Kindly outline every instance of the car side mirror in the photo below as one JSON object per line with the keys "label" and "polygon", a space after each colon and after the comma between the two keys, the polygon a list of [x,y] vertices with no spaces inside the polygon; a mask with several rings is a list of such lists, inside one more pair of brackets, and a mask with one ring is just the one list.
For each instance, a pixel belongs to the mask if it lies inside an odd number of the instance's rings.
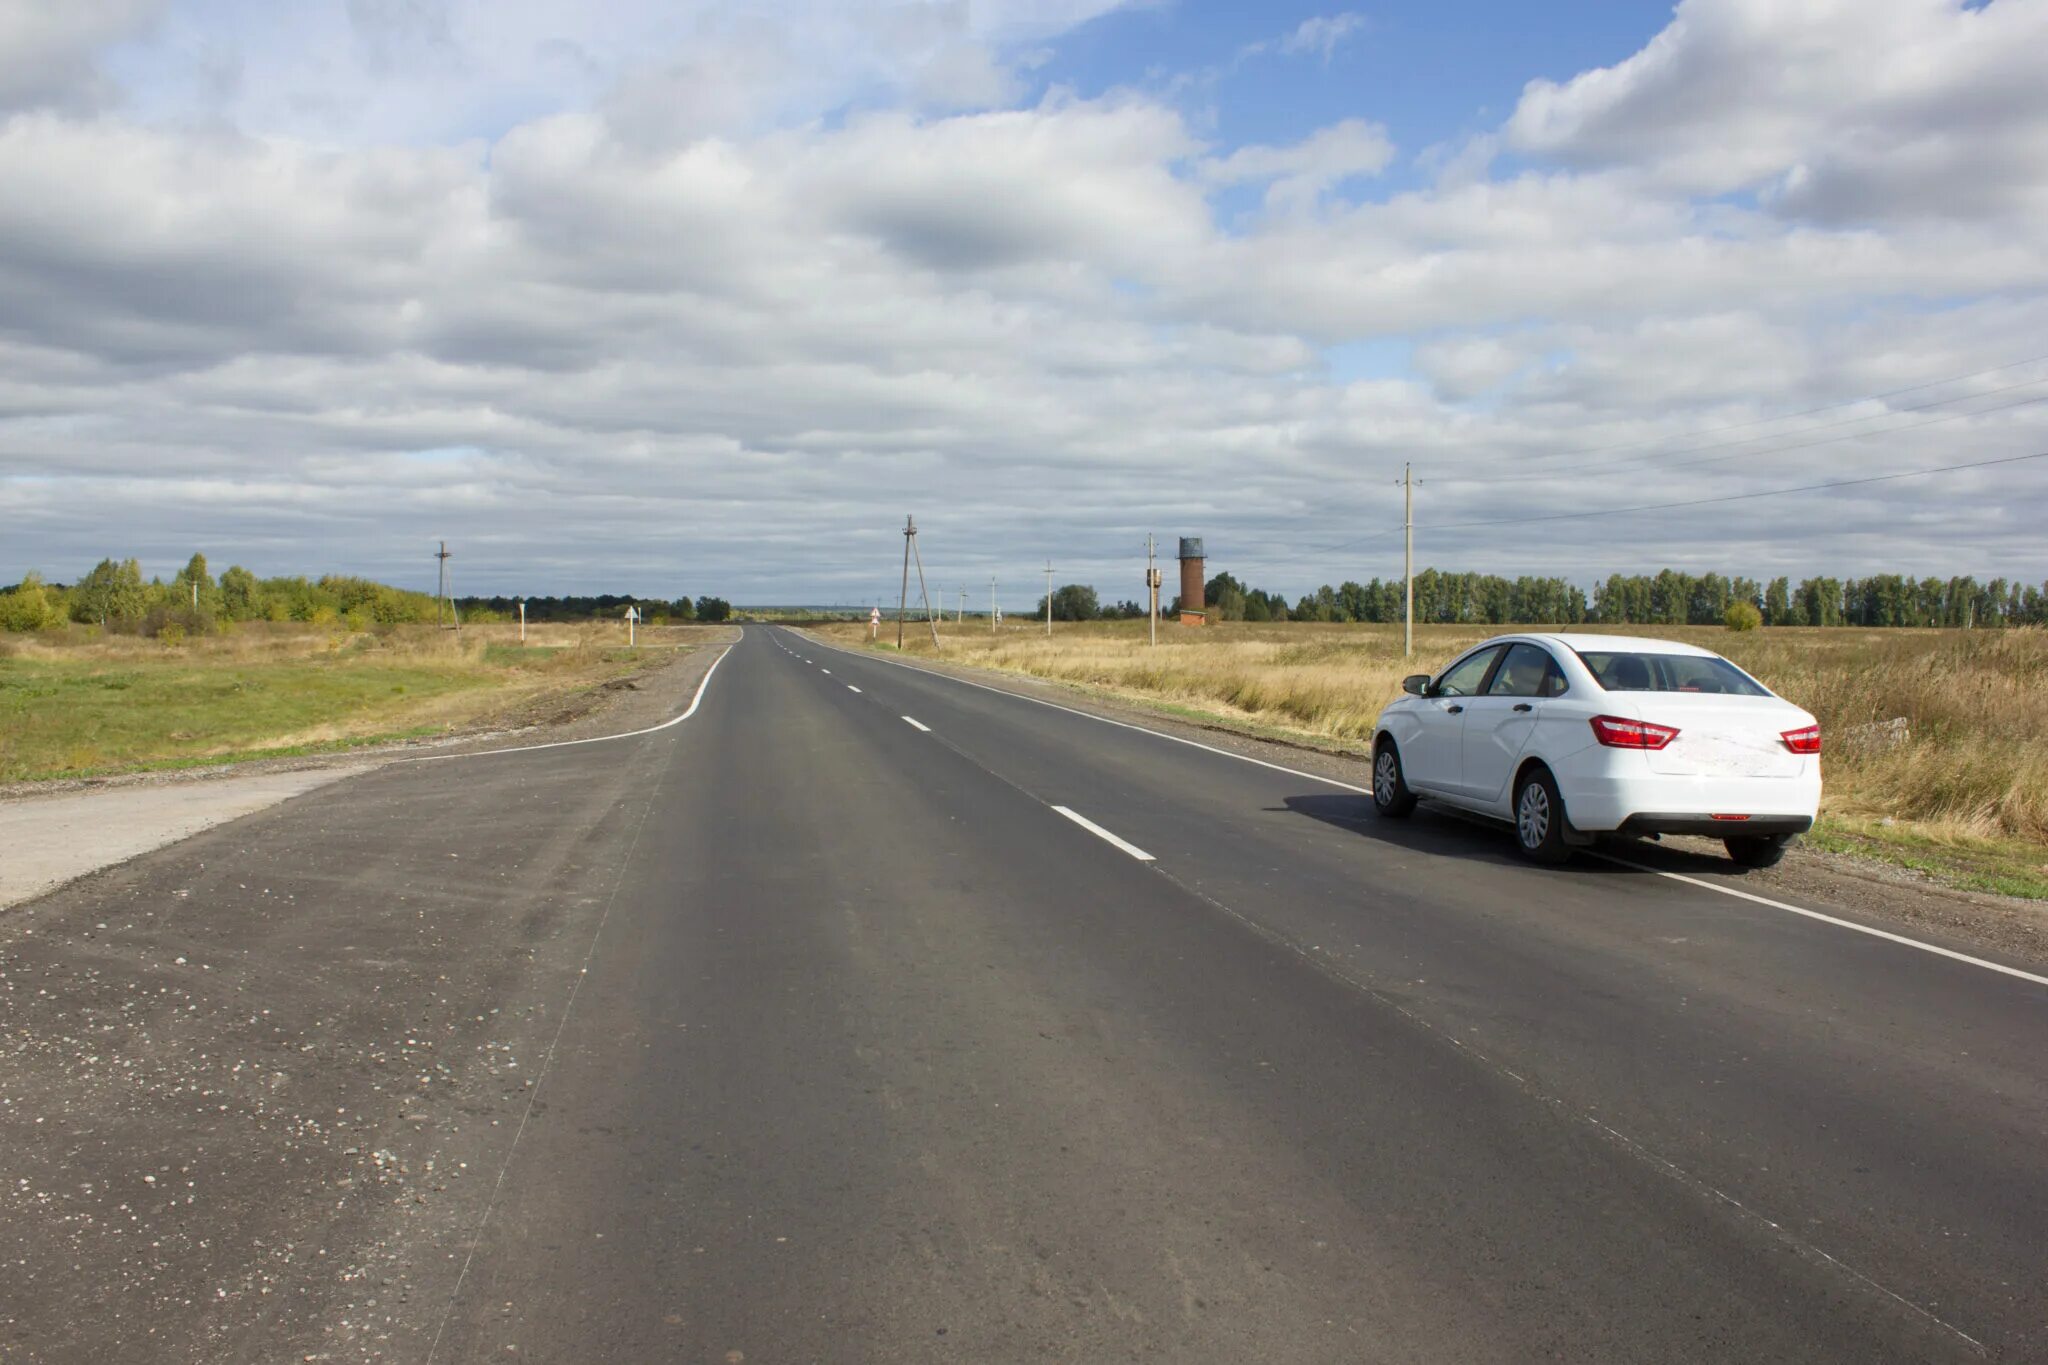
{"label": "car side mirror", "polygon": [[1429,687],[1431,680],[1431,676],[1427,674],[1418,674],[1404,677],[1401,685],[1404,692],[1419,696],[1429,696]]}

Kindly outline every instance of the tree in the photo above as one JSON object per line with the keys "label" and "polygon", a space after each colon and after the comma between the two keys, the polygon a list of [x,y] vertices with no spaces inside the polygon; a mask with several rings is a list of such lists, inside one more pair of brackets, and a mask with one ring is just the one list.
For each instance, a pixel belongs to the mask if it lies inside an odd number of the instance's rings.
{"label": "tree", "polygon": [[[1051,606],[1053,619],[1064,621],[1083,621],[1095,619],[1101,615],[1097,593],[1090,585],[1069,584],[1060,586],[1052,595]],[[1038,607],[1038,613],[1042,618],[1046,609],[1046,598],[1040,597]]]}
{"label": "tree", "polygon": [[696,599],[695,614],[698,620],[710,623],[717,623],[727,621],[731,614],[731,605],[725,599],[709,596],[701,596]]}
{"label": "tree", "polygon": [[257,619],[263,615],[260,599],[260,585],[252,572],[237,564],[229,568],[221,577],[219,585],[222,613],[231,621],[243,621]]}
{"label": "tree", "polygon": [[1764,614],[1766,622],[1773,627],[1792,624],[1792,613],[1788,578],[1781,576],[1771,580],[1764,594]]}
{"label": "tree", "polygon": [[73,618],[81,622],[103,624],[134,621],[141,617],[146,608],[146,596],[138,562],[132,558],[118,564],[110,558],[103,560],[80,581],[71,594]]}
{"label": "tree", "polygon": [[38,574],[30,571],[13,590],[0,594],[0,630],[15,632],[35,631],[59,624],[63,618],[56,594],[45,585]]}

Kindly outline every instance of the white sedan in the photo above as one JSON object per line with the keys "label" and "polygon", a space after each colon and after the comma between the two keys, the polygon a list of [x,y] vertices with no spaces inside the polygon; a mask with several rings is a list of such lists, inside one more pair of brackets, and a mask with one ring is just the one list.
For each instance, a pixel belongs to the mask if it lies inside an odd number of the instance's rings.
{"label": "white sedan", "polygon": [[1374,741],[1374,802],[1381,816],[1404,817],[1425,797],[1512,822],[1521,851],[1540,862],[1561,862],[1596,834],[1699,834],[1722,839],[1734,861],[1753,868],[1774,865],[1794,836],[1811,828],[1820,802],[1820,729],[1814,717],[1713,652],[1671,640],[1582,634],[1520,634],[1492,638],[1464,652],[1439,674],[1406,677],[1403,692],[1378,718]]}

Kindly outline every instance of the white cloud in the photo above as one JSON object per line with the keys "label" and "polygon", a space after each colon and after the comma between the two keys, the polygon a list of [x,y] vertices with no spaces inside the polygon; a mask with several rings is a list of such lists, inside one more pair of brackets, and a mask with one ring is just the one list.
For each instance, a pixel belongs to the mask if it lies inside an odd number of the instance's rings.
{"label": "white cloud", "polygon": [[1297,144],[1283,147],[1248,145],[1202,163],[1198,169],[1202,180],[1217,187],[1259,182],[1269,185],[1269,208],[1311,208],[1326,191],[1350,178],[1380,174],[1392,160],[1396,150],[1383,127],[1352,118],[1322,128]]}
{"label": "white cloud", "polygon": [[0,0],[0,114],[12,109],[50,107],[74,111],[96,109],[113,101],[117,92],[97,64],[98,53],[109,44],[143,29],[160,7],[161,0]]}
{"label": "white cloud", "polygon": [[[1145,531],[1207,533],[1221,565],[1284,589],[1393,570],[1392,537],[1335,554],[1310,551],[1396,524],[1388,473],[1414,458],[1427,473],[1426,524],[1581,508],[1616,480],[1504,481],[1619,445],[1621,480],[1679,498],[2048,446],[2048,404],[1920,428],[1876,403],[1866,437],[1800,453],[1662,470],[1646,456],[1685,435],[2034,355],[2048,329],[2048,219],[2038,215],[2040,109],[1981,33],[2023,37],[2008,0],[1975,11],[1908,0],[1830,10],[1691,0],[1645,52],[1606,71],[1531,90],[1504,129],[1478,134],[1433,183],[1371,198],[1328,191],[1384,172],[1396,151],[1378,123],[1343,118],[1283,146],[1214,147],[1169,103],[1130,93],[1014,104],[1006,54],[1094,11],[940,6],[751,27],[728,11],[626,14],[613,30],[520,4],[485,38],[467,8],[360,12],[385,42],[344,40],[316,103],[294,110],[259,31],[238,35],[247,79],[213,118],[148,113],[41,104],[0,120],[0,508],[9,525],[0,582],[31,566],[65,578],[111,550],[137,550],[172,568],[195,546],[272,571],[348,567],[419,580],[424,543],[448,534],[474,586],[717,591],[740,598],[860,596],[892,560],[902,511],[915,509],[947,585],[1049,554],[1114,597],[1139,594],[1128,560]],[[1426,557],[1448,566],[1582,574],[1671,563],[1754,572],[1897,567],[2033,573],[2047,500],[2023,465],[2000,475],[1891,486],[1717,514],[1425,537]],[[1917,35],[1906,74],[1881,72],[1885,98],[1850,91],[1826,40],[1857,51],[1865,29]],[[1976,195],[1944,186],[1946,146],[2003,175]],[[489,88],[532,102],[486,132],[471,117]],[[453,51],[446,90],[407,65],[444,34]],[[1218,207],[1243,186],[1264,187],[1267,211],[1243,217]],[[1957,387],[1958,395],[2048,376],[2045,364]],[[199,51],[176,13],[162,22],[164,52]],[[1414,348],[1385,375],[1344,356]],[[108,30],[64,47],[89,74]],[[1493,169],[1496,140],[1520,157],[1512,174]]]}
{"label": "white cloud", "polygon": [[1344,12],[1332,15],[1311,17],[1303,21],[1293,30],[1278,41],[1276,50],[1285,55],[1313,54],[1327,62],[1341,43],[1365,29],[1366,22],[1363,16],[1353,12]]}

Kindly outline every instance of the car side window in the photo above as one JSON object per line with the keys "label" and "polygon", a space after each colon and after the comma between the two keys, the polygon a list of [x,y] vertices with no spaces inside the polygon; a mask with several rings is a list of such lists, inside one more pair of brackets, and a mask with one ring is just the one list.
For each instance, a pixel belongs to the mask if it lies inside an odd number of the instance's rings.
{"label": "car side window", "polygon": [[1481,650],[1460,661],[1442,675],[1435,684],[1434,695],[1452,697],[1474,696],[1484,680],[1488,669],[1501,650],[1497,646]]}
{"label": "car side window", "polygon": [[1525,643],[1516,643],[1510,646],[1506,656],[1487,689],[1487,695],[1540,698],[1560,695],[1566,690],[1566,681],[1551,655],[1540,647]]}

